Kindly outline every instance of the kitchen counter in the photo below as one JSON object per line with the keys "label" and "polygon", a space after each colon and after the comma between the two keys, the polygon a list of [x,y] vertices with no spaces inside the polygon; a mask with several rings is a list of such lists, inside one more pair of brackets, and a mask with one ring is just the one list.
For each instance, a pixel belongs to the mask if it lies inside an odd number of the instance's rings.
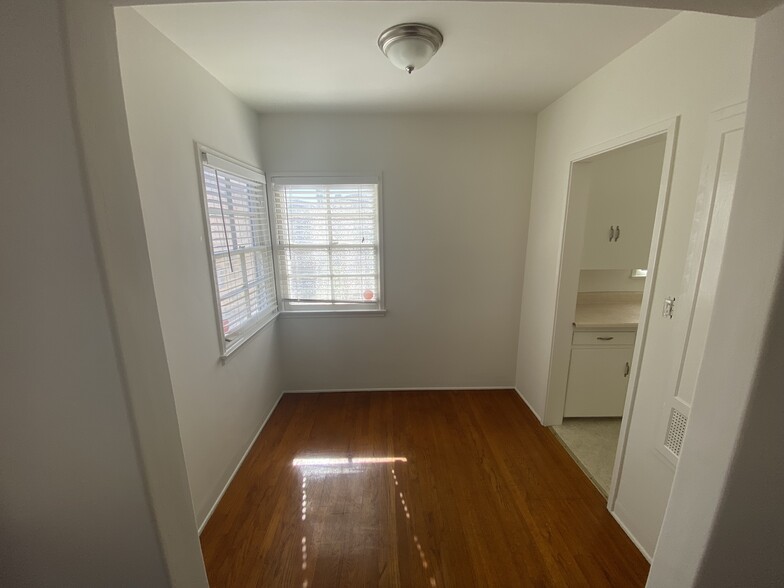
{"label": "kitchen counter", "polygon": [[635,330],[639,322],[642,292],[586,292],[578,294],[574,325],[575,330],[605,329],[628,330]]}

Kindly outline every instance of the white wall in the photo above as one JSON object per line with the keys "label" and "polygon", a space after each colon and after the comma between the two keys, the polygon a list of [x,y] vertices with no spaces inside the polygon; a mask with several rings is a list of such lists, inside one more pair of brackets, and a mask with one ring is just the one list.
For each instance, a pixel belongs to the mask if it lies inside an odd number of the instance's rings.
{"label": "white wall", "polygon": [[199,173],[193,144],[195,140],[261,168],[256,112],[252,111],[131,8],[117,9],[117,27],[121,68],[130,134],[158,305],[196,519],[201,525],[282,390],[279,366],[276,323],[268,326],[221,365],[220,355],[198,183]]}
{"label": "white wall", "polygon": [[712,319],[685,441],[650,576],[649,586],[784,586],[784,508],[780,497],[784,483],[784,433],[780,422],[784,409],[784,281],[784,235],[781,224],[784,214],[782,155],[784,151],[784,122],[781,117],[784,100],[784,5],[758,20],[743,151]]}
{"label": "white wall", "polygon": [[581,270],[579,278],[578,291],[583,292],[627,291],[636,292],[642,292],[645,284],[645,279],[630,277],[630,270]]}
{"label": "white wall", "polygon": [[295,390],[447,386],[513,386],[516,342],[534,139],[534,117],[523,115],[476,116],[472,115],[261,115],[260,124],[263,157],[268,171],[375,171],[383,173],[385,299],[389,310],[385,317],[289,318],[279,320],[282,337],[286,388]]}
{"label": "white wall", "polygon": [[654,435],[669,371],[657,369],[664,362],[671,366],[671,340],[678,320],[664,321],[656,311],[664,297],[678,294],[686,289],[682,279],[685,256],[700,173],[709,113],[715,109],[746,100],[754,23],[750,21],[684,12],[569,92],[538,115],[536,156],[518,351],[517,385],[537,413],[544,414],[567,189],[569,161],[581,151],[676,115],[682,115],[673,170],[669,209],[660,257],[659,274],[652,296],[654,315],[650,323],[624,468],[615,510],[646,551],[652,554],[668,496],[673,473],[670,465],[653,451]]}
{"label": "white wall", "polygon": [[0,584],[7,586],[169,586],[165,560],[148,497],[127,402],[92,230],[68,92],[59,2],[52,0],[23,0],[0,3],[0,128],[0,193],[4,194],[0,222],[1,313],[0,322],[0,506]]}

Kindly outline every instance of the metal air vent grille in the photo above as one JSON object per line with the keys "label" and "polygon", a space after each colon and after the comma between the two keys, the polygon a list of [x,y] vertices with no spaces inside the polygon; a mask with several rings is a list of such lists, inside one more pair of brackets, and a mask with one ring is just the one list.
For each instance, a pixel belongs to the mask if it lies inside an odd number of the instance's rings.
{"label": "metal air vent grille", "polygon": [[670,416],[667,428],[664,445],[668,449],[676,456],[680,455],[681,450],[688,420],[687,416],[675,409],[671,408]]}

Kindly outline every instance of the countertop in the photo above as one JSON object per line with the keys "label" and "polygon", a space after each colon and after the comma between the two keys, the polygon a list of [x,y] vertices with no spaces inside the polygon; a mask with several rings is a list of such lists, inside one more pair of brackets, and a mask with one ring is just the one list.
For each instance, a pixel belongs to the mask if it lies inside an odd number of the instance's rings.
{"label": "countertop", "polygon": [[642,297],[642,292],[587,292],[578,294],[574,325],[576,330],[597,329],[614,329],[633,330],[638,327]]}

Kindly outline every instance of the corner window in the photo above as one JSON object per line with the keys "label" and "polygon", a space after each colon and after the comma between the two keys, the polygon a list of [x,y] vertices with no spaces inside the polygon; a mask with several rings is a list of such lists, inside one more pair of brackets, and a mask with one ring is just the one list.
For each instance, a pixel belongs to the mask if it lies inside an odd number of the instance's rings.
{"label": "corner window", "polygon": [[282,310],[299,312],[348,311],[383,311],[383,290],[381,264],[380,186],[378,178],[362,177],[321,178],[313,177],[276,177],[272,179],[273,239]]}
{"label": "corner window", "polygon": [[272,247],[266,192],[266,180],[262,171],[202,147],[198,146],[201,168],[204,216],[214,288],[221,355],[225,357],[277,315],[277,304]]}

